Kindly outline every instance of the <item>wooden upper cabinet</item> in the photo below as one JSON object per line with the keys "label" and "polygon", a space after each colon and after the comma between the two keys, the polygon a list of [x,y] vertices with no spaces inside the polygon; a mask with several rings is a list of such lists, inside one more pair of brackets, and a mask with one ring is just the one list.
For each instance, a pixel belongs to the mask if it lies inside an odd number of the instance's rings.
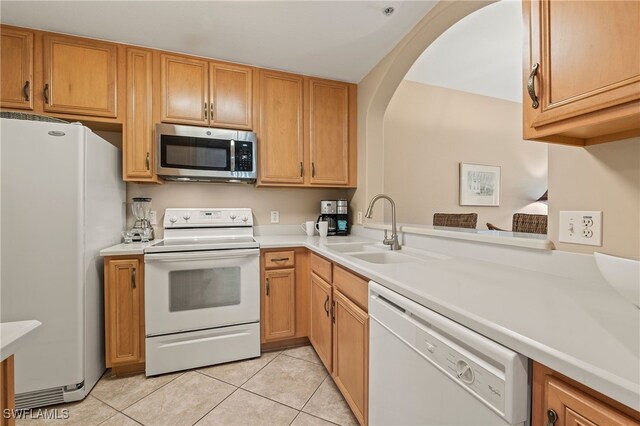
{"label": "wooden upper cabinet", "polygon": [[152,102],[153,95],[152,84],[152,52],[144,49],[132,48],[127,48],[127,106],[125,136],[123,140],[123,155],[124,165],[123,172],[125,180],[146,181],[155,181],[154,166],[154,157]]}
{"label": "wooden upper cabinet", "polygon": [[209,66],[207,61],[166,54],[160,54],[161,68],[161,91],[160,95],[161,103],[161,121],[169,123],[201,125],[208,125],[209,119],[208,70]]}
{"label": "wooden upper cabinet", "polygon": [[[640,134],[640,49],[637,44],[640,39],[640,1],[583,1],[531,0],[523,2],[524,21],[528,25],[529,47],[524,56],[524,87],[523,98],[525,138],[581,145],[603,142]],[[539,104],[536,108],[528,89],[530,79]]]}
{"label": "wooden upper cabinet", "polygon": [[110,43],[64,36],[45,34],[43,41],[44,65],[44,87],[42,92],[44,99],[44,112],[64,113],[116,118],[117,114],[116,94],[117,90],[117,45]]}
{"label": "wooden upper cabinet", "polygon": [[209,66],[210,70],[210,125],[214,127],[222,127],[251,130],[253,126],[252,102],[253,96],[253,70],[249,67],[212,62]]}
{"label": "wooden upper cabinet", "polygon": [[295,322],[296,316],[295,283],[295,269],[283,269],[281,270],[274,270],[265,272],[265,284],[264,315],[265,319],[264,330],[264,340],[266,341],[292,337],[296,334]]}
{"label": "wooden upper cabinet", "polygon": [[304,184],[304,157],[303,114],[303,76],[294,75],[263,70],[260,75],[260,166],[259,170],[261,182],[285,184]]}
{"label": "wooden upper cabinet", "polygon": [[348,84],[315,79],[309,79],[309,130],[311,173],[310,184],[335,185],[345,185],[349,183],[349,91]]}
{"label": "wooden upper cabinet", "polygon": [[1,77],[0,86],[0,107],[6,108],[33,110],[33,50],[34,36],[33,32],[1,27],[0,32],[0,73]]}
{"label": "wooden upper cabinet", "polygon": [[144,295],[143,291],[144,281],[144,265],[142,256],[131,258],[105,258],[105,281],[104,285],[105,317],[106,365],[110,367],[144,362]]}
{"label": "wooden upper cabinet", "polygon": [[331,307],[333,302],[332,297],[332,289],[331,285],[327,283],[312,272],[310,280],[311,284],[310,319],[309,339],[316,351],[328,371],[332,372],[332,326]]}

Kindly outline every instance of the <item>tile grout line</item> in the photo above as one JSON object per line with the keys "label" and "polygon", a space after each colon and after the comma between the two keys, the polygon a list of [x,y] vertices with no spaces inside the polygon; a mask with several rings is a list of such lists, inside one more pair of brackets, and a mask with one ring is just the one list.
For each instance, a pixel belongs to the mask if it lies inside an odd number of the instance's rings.
{"label": "tile grout line", "polygon": [[192,426],[194,426],[199,422],[205,417],[208,415],[225,401],[238,391],[241,388],[237,387],[236,388],[236,389],[228,395],[222,400],[208,411],[201,417],[192,424]]}
{"label": "tile grout line", "polygon": [[[213,379],[219,380],[230,385],[240,388],[250,380],[257,374],[261,371],[281,354],[282,353],[279,353],[270,360],[262,367],[255,373],[253,374],[247,379],[239,385],[234,384],[224,380],[217,377],[211,376],[198,369],[196,370],[192,370],[211,378],[215,378]],[[274,352],[276,351],[271,351]],[[254,358],[257,359],[259,358]]]}
{"label": "tile grout line", "polygon": [[289,355],[283,352],[280,354],[292,358],[308,362],[309,363],[316,365],[320,365],[324,367],[324,365],[320,359],[318,357],[319,362],[310,361],[306,359],[293,356],[294,355]]}
{"label": "tile grout line", "polygon": [[[330,376],[328,373],[327,374],[325,377],[312,394],[305,402],[302,408],[301,409],[302,412],[306,406],[313,397],[318,391],[322,385]],[[326,372],[326,367],[325,370]]]}
{"label": "tile grout line", "polygon": [[[139,402],[156,392],[163,388],[177,379],[183,376],[187,372],[181,372],[180,374],[162,385],[148,394],[138,399],[125,407],[121,410],[120,410],[106,402],[100,399],[95,396],[93,397],[114,409],[119,412],[120,412],[126,416],[139,423],[142,424],[135,419],[125,414],[124,411]],[[167,374],[172,374],[171,372]]]}
{"label": "tile grout line", "polygon": [[301,411],[301,409],[296,408],[279,401],[273,399],[255,392],[248,389],[242,388],[238,388],[241,389],[247,392],[252,394],[283,406],[292,409],[296,411]]}
{"label": "tile grout line", "polygon": [[[301,410],[299,414],[304,414],[321,420],[328,423],[333,424],[331,425],[341,426],[341,424],[325,419],[317,415],[309,413],[302,411]],[[298,417],[297,415],[296,418]],[[294,420],[295,422],[295,419]]]}

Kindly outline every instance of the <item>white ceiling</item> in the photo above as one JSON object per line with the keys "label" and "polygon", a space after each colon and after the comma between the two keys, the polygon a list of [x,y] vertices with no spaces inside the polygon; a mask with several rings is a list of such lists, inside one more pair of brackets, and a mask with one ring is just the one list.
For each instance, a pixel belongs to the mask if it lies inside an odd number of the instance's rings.
{"label": "white ceiling", "polygon": [[461,20],[442,35],[419,57],[405,77],[409,80],[462,91],[518,102],[522,102],[521,81],[523,25],[520,0],[502,0],[481,9]]}
{"label": "white ceiling", "polygon": [[[434,5],[436,1],[162,1],[12,1],[1,0],[0,5],[0,19],[3,23],[151,47],[300,73],[353,82],[359,82]],[[381,13],[385,6],[394,6],[395,12],[390,18]]]}

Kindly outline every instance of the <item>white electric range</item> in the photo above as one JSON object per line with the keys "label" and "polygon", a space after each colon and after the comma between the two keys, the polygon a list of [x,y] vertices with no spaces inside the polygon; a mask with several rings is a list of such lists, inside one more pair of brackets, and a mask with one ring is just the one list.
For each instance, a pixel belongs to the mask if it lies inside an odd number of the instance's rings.
{"label": "white electric range", "polygon": [[164,240],[145,249],[145,316],[146,338],[146,372],[147,376],[260,356],[260,301],[259,246],[253,237],[253,223],[251,209],[235,208],[169,209],[164,214]]}

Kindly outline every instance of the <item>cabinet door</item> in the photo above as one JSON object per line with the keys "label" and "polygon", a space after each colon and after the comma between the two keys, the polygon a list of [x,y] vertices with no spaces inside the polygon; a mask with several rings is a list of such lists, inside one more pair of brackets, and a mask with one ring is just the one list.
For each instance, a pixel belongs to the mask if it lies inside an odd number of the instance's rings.
{"label": "cabinet door", "polygon": [[169,123],[205,125],[209,124],[208,75],[208,62],[184,57],[163,54],[160,56],[161,64],[161,121]]}
{"label": "cabinet door", "polygon": [[311,172],[310,183],[326,185],[348,185],[349,172],[349,92],[347,84],[314,79],[309,80],[309,133],[311,164]]}
{"label": "cabinet door", "polygon": [[260,81],[260,171],[260,182],[288,184],[304,184],[304,163],[303,110],[303,77],[294,75],[267,71],[262,71]]}
{"label": "cabinet door", "polygon": [[115,44],[62,36],[44,35],[44,90],[44,111],[116,118],[117,114],[116,100],[117,82],[117,48]]}
{"label": "cabinet door", "polygon": [[134,48],[127,48],[127,112],[125,137],[123,141],[124,169],[124,180],[154,180],[154,167],[153,160],[154,156],[153,135],[152,100],[152,51]]}
{"label": "cabinet door", "polygon": [[0,107],[5,108],[24,109],[33,110],[33,41],[34,37],[32,32],[17,30],[6,28],[0,28],[0,74],[2,77],[0,83]]}
{"label": "cabinet door", "polygon": [[122,259],[116,258],[114,259],[105,259],[105,281],[104,285],[105,299],[105,324],[106,358],[107,367],[144,362],[144,296],[143,292],[144,276],[143,263],[141,258]]}
{"label": "cabinet door", "polygon": [[211,115],[210,122],[211,126],[250,130],[253,126],[252,118],[253,98],[252,90],[253,84],[252,68],[248,67],[216,63],[210,63],[210,107]]}
{"label": "cabinet door", "polygon": [[[613,126],[609,129],[602,127],[604,121],[622,118],[630,113],[638,114],[640,95],[640,50],[637,45],[640,38],[640,1],[570,1],[533,0],[523,3],[525,21],[531,27],[524,34],[530,34],[530,51],[524,62],[524,79],[525,86],[534,65],[539,64],[537,75],[534,79],[536,93],[539,99],[539,106],[535,108],[525,87],[523,101],[525,124],[525,138],[555,130],[572,136],[570,130],[577,125],[601,125],[600,132],[616,132]],[[624,104],[633,107],[628,111],[616,107]],[[619,130],[626,130],[625,123],[621,122]],[[580,132],[574,132],[574,136],[580,136]],[[562,121],[565,127],[559,127]]]}
{"label": "cabinet door", "polygon": [[369,319],[368,314],[358,307],[340,292],[334,289],[334,304],[333,357],[333,377],[336,384],[341,391],[359,422],[363,425],[367,423],[368,407],[368,353]]}
{"label": "cabinet door", "polygon": [[265,322],[264,327],[265,341],[295,336],[295,269],[284,269],[265,272]]}
{"label": "cabinet door", "polygon": [[638,425],[639,423],[625,416],[602,402],[595,399],[575,388],[554,377],[547,376],[546,388],[547,392],[547,397],[545,413],[552,409],[558,418],[554,426],[585,426],[608,425]]}
{"label": "cabinet door", "polygon": [[316,275],[311,272],[311,292],[310,315],[310,326],[309,339],[328,371],[332,371],[332,320],[330,310],[332,303],[332,287],[327,283]]}

